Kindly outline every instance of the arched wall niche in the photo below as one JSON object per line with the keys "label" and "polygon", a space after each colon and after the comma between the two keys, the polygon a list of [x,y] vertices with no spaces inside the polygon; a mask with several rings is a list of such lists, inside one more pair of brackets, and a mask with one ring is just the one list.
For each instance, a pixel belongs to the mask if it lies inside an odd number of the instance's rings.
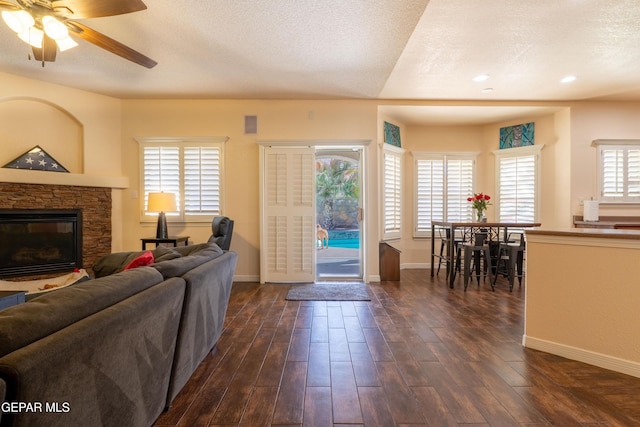
{"label": "arched wall niche", "polygon": [[58,105],[42,99],[31,97],[14,97],[0,99],[0,153],[0,168],[26,151],[38,145],[70,172],[80,174],[84,173],[84,128],[81,122],[71,113]]}

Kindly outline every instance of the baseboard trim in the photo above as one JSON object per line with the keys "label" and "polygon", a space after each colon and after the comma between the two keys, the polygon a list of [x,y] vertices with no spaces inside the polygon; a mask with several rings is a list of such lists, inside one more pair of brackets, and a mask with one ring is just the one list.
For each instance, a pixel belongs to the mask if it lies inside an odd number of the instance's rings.
{"label": "baseboard trim", "polygon": [[233,281],[236,282],[258,282],[261,280],[260,279],[259,275],[234,275]]}
{"label": "baseboard trim", "polygon": [[402,263],[400,267],[401,271],[403,269],[430,269],[431,264],[429,263]]}
{"label": "baseboard trim", "polygon": [[640,378],[640,363],[635,362],[570,346],[536,338],[524,335],[523,338],[523,344],[525,347],[546,352],[570,359],[586,363],[613,371],[629,375]]}
{"label": "baseboard trim", "polygon": [[[430,269],[430,263],[405,263],[400,265],[400,270],[407,269]],[[236,282],[259,282],[260,280],[259,275],[235,275],[233,281]],[[365,283],[372,282],[380,282],[381,280],[379,275],[370,275],[365,277]]]}

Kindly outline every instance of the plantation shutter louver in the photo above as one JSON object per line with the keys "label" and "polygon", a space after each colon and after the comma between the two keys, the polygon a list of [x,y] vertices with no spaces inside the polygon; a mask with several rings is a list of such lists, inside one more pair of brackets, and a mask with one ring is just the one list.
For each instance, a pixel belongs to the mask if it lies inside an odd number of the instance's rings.
{"label": "plantation shutter louver", "polygon": [[141,221],[156,221],[155,213],[147,211],[148,193],[161,191],[176,194],[177,212],[167,212],[167,219],[176,222],[210,222],[213,216],[222,214],[223,160],[223,147],[226,137],[196,137],[185,139],[154,137],[136,138],[140,144],[141,168]]}
{"label": "plantation shutter louver", "polygon": [[640,201],[640,147],[629,146],[621,147],[613,147],[606,146],[601,147],[600,158],[601,166],[600,193],[602,201],[623,202],[635,202]]}
{"label": "plantation shutter louver", "polygon": [[473,161],[465,159],[448,159],[446,172],[447,178],[447,189],[446,193],[447,203],[447,221],[454,222],[459,222],[471,220],[471,211],[467,198],[473,194]]}
{"label": "plantation shutter louver", "polygon": [[263,236],[266,250],[261,256],[261,282],[313,282],[315,277],[314,255],[316,248],[315,239],[316,219],[315,200],[315,148],[291,148],[267,147],[264,154],[265,182],[264,191],[264,222],[266,229]]}
{"label": "plantation shutter louver", "polygon": [[178,147],[172,147],[157,146],[153,147],[144,147],[143,151],[144,173],[144,211],[147,212],[148,200],[148,194],[151,192],[167,192],[176,194],[176,202],[179,207],[180,205],[180,153]]}
{"label": "plantation shutter louver", "polygon": [[185,215],[220,215],[220,149],[216,147],[185,147],[184,152],[184,187],[185,201],[184,205]]}
{"label": "plantation shutter louver", "polygon": [[526,155],[522,156],[504,157],[499,159],[499,218],[500,222],[516,222],[529,223],[534,222],[536,209],[536,155]]}
{"label": "plantation shutter louver", "polygon": [[415,161],[416,190],[415,199],[415,222],[414,236],[426,236],[431,230],[432,221],[446,221],[459,222],[471,220],[471,212],[467,198],[473,194],[474,182],[475,156],[471,154],[463,155],[438,155],[414,153]]}
{"label": "plantation shutter louver", "polygon": [[384,238],[395,238],[400,237],[401,223],[401,157],[398,153],[384,151],[384,166],[383,177],[384,181],[383,210]]}
{"label": "plantation shutter louver", "polygon": [[416,232],[426,232],[430,231],[432,221],[444,221],[444,193],[445,189],[444,180],[444,160],[418,159],[416,162],[416,184],[417,188],[416,203]]}

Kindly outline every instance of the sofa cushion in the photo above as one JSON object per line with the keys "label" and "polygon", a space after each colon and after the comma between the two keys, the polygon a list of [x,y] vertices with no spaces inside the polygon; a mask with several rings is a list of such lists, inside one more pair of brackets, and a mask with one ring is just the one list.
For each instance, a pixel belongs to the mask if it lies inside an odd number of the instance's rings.
{"label": "sofa cushion", "polygon": [[[124,270],[126,266],[136,258],[144,254],[147,251],[134,251],[132,252],[120,252],[108,254],[98,259],[94,264],[92,268],[96,278],[107,276]],[[181,253],[173,249],[162,246],[159,246],[150,252],[153,254],[155,262],[161,262],[181,257]]]}
{"label": "sofa cushion", "polygon": [[0,310],[0,357],[12,352],[66,327],[90,315],[98,312],[141,291],[157,284],[163,280],[158,271],[150,267],[143,267],[136,269],[81,283],[46,294],[23,304]]}
{"label": "sofa cushion", "polygon": [[159,246],[151,252],[154,256],[155,262],[161,262],[181,257],[182,255],[178,251],[173,248],[163,246]]}
{"label": "sofa cushion", "polygon": [[33,299],[37,298],[52,292],[56,292],[60,290],[70,286],[74,286],[80,283],[91,280],[91,278],[87,276],[84,276],[72,283],[63,287],[45,290],[40,292],[30,292],[25,295],[25,301],[29,301]]}
{"label": "sofa cushion", "polygon": [[188,271],[208,261],[219,257],[225,253],[220,247],[213,243],[204,243],[202,244],[192,245],[175,248],[173,249],[182,255],[180,258],[153,264],[152,266],[160,272],[164,278],[176,277],[180,277]]}

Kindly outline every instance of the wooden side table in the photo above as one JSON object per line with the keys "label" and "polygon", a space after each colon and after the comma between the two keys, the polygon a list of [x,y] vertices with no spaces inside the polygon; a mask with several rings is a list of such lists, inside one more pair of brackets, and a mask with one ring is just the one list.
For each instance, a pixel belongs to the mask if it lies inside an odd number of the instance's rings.
{"label": "wooden side table", "polygon": [[379,242],[379,258],[380,280],[383,281],[400,281],[400,251],[392,246],[385,242]]}
{"label": "wooden side table", "polygon": [[0,291],[0,310],[16,305],[20,304],[25,302],[25,297],[26,291]]}
{"label": "wooden side table", "polygon": [[146,250],[146,245],[149,243],[155,243],[156,247],[162,243],[168,243],[173,245],[173,247],[177,247],[179,243],[184,242],[185,247],[189,244],[188,240],[190,236],[175,236],[177,237],[159,238],[141,238],[142,244],[142,250]]}

